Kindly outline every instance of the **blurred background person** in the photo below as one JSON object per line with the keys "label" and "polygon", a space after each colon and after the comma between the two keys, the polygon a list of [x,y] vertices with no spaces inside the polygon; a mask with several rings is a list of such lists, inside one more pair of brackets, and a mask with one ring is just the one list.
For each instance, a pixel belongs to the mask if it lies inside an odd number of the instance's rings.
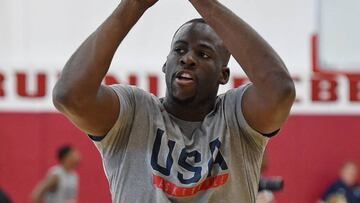
{"label": "blurred background person", "polygon": [[0,188],[0,203],[11,203],[11,201],[7,194]]}
{"label": "blurred background person", "polygon": [[266,191],[267,190],[263,191],[260,191],[257,196],[256,201],[256,203],[276,203],[275,198],[272,192],[270,191]]}
{"label": "blurred background person", "polygon": [[357,182],[358,174],[358,168],[356,164],[352,161],[346,161],[342,166],[339,175],[339,179],[329,186],[322,197],[323,201],[327,200],[332,196],[330,195],[339,194],[343,194],[346,199],[348,203],[360,203],[360,186]]}
{"label": "blurred background person", "polygon": [[267,178],[263,176],[264,171],[267,169],[268,165],[269,162],[267,157],[266,152],[264,152],[261,167],[261,176],[259,186],[259,190],[258,194],[256,198],[256,203],[276,203],[275,197],[273,193],[273,191],[278,191],[282,189],[283,187],[283,181],[281,177],[273,177]]}
{"label": "blurred background person", "polygon": [[32,199],[33,203],[43,203],[41,202],[50,203],[76,203],[78,194],[78,176],[75,170],[79,163],[80,159],[80,154],[74,149],[70,145],[66,145],[59,148],[57,154],[59,164],[56,165],[50,168],[46,176],[35,188],[32,194]]}

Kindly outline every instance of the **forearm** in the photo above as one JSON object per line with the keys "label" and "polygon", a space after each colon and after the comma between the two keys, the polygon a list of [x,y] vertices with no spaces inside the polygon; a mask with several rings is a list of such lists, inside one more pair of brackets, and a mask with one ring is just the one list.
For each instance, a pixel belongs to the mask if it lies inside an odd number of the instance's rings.
{"label": "forearm", "polygon": [[37,186],[35,190],[33,192],[31,197],[32,201],[32,203],[39,203],[43,202],[43,200],[45,193],[45,189],[44,187],[39,185],[40,186]]}
{"label": "forearm", "polygon": [[32,203],[41,203],[42,201],[42,196],[39,195],[37,196],[32,197]]}
{"label": "forearm", "polygon": [[287,86],[293,87],[292,81],[288,73],[284,64],[280,58],[267,42],[253,29],[245,22],[235,14],[219,2],[214,0],[189,0],[204,19],[215,31],[223,40],[225,45],[233,56],[241,66],[249,78],[260,92],[266,95],[272,95],[274,91],[288,88]]}
{"label": "forearm", "polygon": [[38,184],[32,193],[32,202],[35,203],[39,203],[43,201],[44,195],[48,192],[57,188],[59,181],[58,176],[56,175],[52,175],[47,177]]}
{"label": "forearm", "polygon": [[54,89],[54,96],[58,95],[60,97],[76,97],[75,100],[92,99],[96,97],[103,78],[107,72],[118,46],[145,11],[146,7],[134,1],[123,0],[112,14],[96,31],[89,36],[72,56],[66,64],[62,72],[61,76]]}

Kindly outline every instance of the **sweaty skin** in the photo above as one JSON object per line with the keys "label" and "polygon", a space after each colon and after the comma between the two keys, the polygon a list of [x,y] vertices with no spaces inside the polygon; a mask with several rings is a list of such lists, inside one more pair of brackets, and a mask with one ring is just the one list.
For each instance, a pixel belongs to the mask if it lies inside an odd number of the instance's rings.
{"label": "sweaty skin", "polygon": [[250,126],[260,132],[266,134],[271,133],[280,128],[285,121],[288,115],[295,98],[295,89],[294,84],[284,64],[280,58],[267,42],[259,35],[245,22],[218,1],[214,0],[189,0],[200,14],[206,21],[223,40],[225,45],[248,76],[253,85],[245,94],[242,103],[242,109],[245,117]]}
{"label": "sweaty skin", "polygon": [[[228,81],[229,75],[229,70],[226,65],[226,60],[222,53],[222,49],[224,49],[223,42],[208,25],[201,23],[190,23],[181,27],[174,37],[168,57],[163,69],[166,75],[167,93],[164,104],[168,112],[184,120],[193,121],[201,121],[213,108],[217,94],[219,84],[224,84]],[[181,77],[182,74],[187,74],[186,78]],[[198,110],[194,111],[195,107]]]}
{"label": "sweaty skin", "polygon": [[[243,98],[242,108],[245,118],[251,127],[262,133],[270,133],[278,130],[285,121],[295,98],[295,88],[283,62],[271,47],[245,22],[218,1],[214,0],[191,0],[189,1],[210,26],[200,23],[195,23],[184,25],[175,36],[166,62],[163,68],[166,78],[167,90],[165,104],[167,111],[179,118],[190,121],[200,121],[213,109],[218,89],[218,85],[227,83],[229,76],[229,70],[223,60],[224,48],[225,46],[241,66],[253,84],[246,92]],[[82,44],[65,65],[63,72],[53,91],[53,101],[58,110],[62,112],[79,128],[89,134],[97,136],[105,135],[114,124],[120,111],[119,101],[115,93],[108,87],[100,83],[108,70],[113,56],[117,48],[126,35],[147,9],[157,2],[153,0],[122,0],[110,17]]]}

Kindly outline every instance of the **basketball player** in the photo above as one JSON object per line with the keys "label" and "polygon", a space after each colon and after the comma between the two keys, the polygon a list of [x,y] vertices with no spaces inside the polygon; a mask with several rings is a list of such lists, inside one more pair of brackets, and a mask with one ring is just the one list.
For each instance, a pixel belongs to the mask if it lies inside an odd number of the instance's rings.
{"label": "basketball player", "polygon": [[[258,185],[262,154],[269,137],[276,134],[287,118],[295,96],[294,84],[281,59],[267,43],[245,22],[218,1],[214,0],[193,0],[189,1],[203,18],[190,21],[181,26],[173,37],[169,54],[163,68],[167,89],[165,98],[160,99],[138,88],[125,85],[104,86],[101,82],[107,72],[117,47],[144,12],[157,2],[156,0],[122,0],[119,5],[106,21],[86,40],[68,61],[54,89],[53,98],[55,106],[83,131],[90,135],[102,155],[105,173],[110,184],[113,203],[156,202],[235,202],[250,203],[255,202]],[[251,83],[231,90],[222,95],[217,96],[219,85],[228,83],[230,71],[227,65],[231,53],[249,77]]]}
{"label": "basketball player", "polygon": [[46,177],[38,184],[33,192],[32,197],[33,203],[42,203],[40,202],[49,203],[77,203],[78,180],[78,176],[75,170],[80,160],[80,154],[70,146],[64,145],[58,149],[57,157],[58,155],[59,164],[51,167]]}

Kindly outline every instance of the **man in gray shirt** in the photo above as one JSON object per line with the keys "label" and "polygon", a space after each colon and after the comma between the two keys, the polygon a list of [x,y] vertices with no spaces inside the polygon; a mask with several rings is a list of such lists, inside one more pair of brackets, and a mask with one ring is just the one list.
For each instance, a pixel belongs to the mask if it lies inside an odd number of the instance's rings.
{"label": "man in gray shirt", "polygon": [[[67,63],[54,89],[53,98],[55,106],[82,130],[91,136],[100,152],[114,203],[138,202],[232,202],[253,203],[257,193],[261,160],[268,137],[275,134],[286,120],[295,97],[294,84],[282,61],[272,48],[246,23],[217,0],[189,0],[202,17],[185,23],[175,33],[167,59],[162,69],[165,75],[167,89],[165,98],[160,99],[140,89],[125,85],[104,86],[100,83],[107,72],[116,49],[133,26],[148,8],[157,2],[156,0],[122,0],[120,4],[105,22],[84,42]],[[219,85],[228,83],[230,71],[227,65],[231,53],[235,57],[252,83],[230,90],[222,95],[217,95]]]}

